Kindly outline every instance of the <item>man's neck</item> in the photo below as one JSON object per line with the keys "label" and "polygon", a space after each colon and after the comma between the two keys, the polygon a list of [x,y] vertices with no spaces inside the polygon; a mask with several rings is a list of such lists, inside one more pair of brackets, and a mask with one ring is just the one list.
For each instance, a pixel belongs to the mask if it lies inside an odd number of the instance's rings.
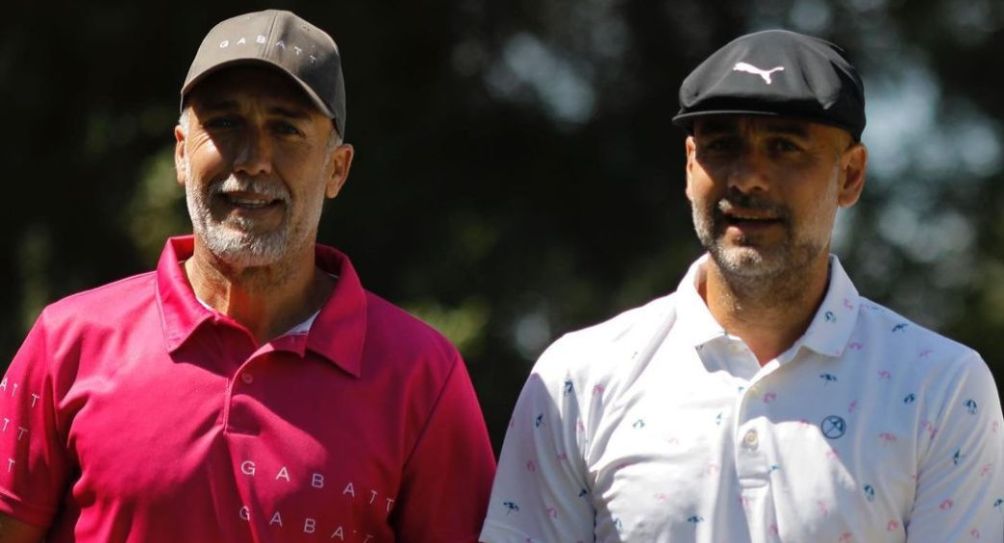
{"label": "man's neck", "polygon": [[710,257],[705,265],[704,278],[698,288],[712,315],[727,332],[742,339],[752,351],[762,366],[790,348],[804,333],[824,298],[828,282],[829,265],[825,254],[805,270],[792,270],[786,274],[752,281],[729,277]]}
{"label": "man's neck", "polygon": [[218,259],[196,241],[195,252],[185,263],[186,274],[197,297],[211,307],[245,326],[260,344],[275,338],[306,319],[321,307],[333,288],[335,280],[315,266],[313,246],[282,262],[271,266],[241,268],[230,266]]}

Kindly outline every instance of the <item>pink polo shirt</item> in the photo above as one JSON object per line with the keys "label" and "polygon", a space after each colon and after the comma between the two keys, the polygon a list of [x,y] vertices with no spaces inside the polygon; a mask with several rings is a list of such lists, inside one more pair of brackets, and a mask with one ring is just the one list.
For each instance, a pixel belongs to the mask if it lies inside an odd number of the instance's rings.
{"label": "pink polo shirt", "polygon": [[372,543],[387,541],[476,541],[494,471],[494,460],[478,403],[460,356],[451,344],[431,328],[363,289],[348,258],[330,247],[317,246],[317,265],[340,279],[308,331],[292,332],[260,346],[242,325],[198,303],[179,264],[193,253],[192,237],[169,239],[156,270],[65,298],[44,309],[0,384],[0,510],[23,521],[52,528],[48,541],[114,542],[333,541]]}

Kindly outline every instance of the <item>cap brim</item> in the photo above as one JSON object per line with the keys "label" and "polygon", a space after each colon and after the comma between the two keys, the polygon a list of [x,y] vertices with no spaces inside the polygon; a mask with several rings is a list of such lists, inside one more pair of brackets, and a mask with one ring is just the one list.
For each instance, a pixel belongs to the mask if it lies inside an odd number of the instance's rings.
{"label": "cap brim", "polygon": [[672,118],[673,124],[690,132],[693,132],[693,124],[696,119],[704,117],[725,116],[750,116],[783,117],[802,120],[832,126],[847,131],[857,142],[859,138],[851,127],[835,122],[831,119],[793,113],[766,110],[744,109],[715,109],[717,110],[697,111],[677,115]]}
{"label": "cap brim", "polygon": [[722,110],[698,111],[675,115],[672,119],[673,124],[688,129],[692,126],[694,120],[701,117],[714,116],[743,115],[776,116],[781,116],[781,114],[773,111],[755,110],[748,109],[744,110],[736,109],[724,109]]}

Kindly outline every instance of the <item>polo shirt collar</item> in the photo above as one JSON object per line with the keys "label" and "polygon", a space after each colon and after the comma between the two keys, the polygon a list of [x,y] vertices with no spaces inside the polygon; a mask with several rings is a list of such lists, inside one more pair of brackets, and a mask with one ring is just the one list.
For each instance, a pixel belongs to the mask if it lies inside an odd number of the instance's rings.
{"label": "polo shirt collar", "polygon": [[[303,342],[303,334],[283,335],[269,343],[276,349],[294,351],[302,356],[309,350],[325,358],[353,376],[359,377],[366,330],[367,309],[366,294],[354,269],[347,256],[333,248],[318,244],[315,250],[315,264],[325,272],[338,277],[337,281],[329,297],[316,316]],[[200,303],[194,294],[182,265],[194,252],[194,236],[169,237],[161,256],[156,270],[157,297],[167,349],[172,352],[180,347],[205,323],[223,323],[223,317]]]}
{"label": "polo shirt collar", "polygon": [[673,332],[679,331],[679,338],[695,347],[703,345],[728,334],[723,327],[716,321],[698,291],[698,286],[704,279],[705,274],[704,267],[710,256],[706,254],[693,263],[680,283],[676,292],[678,299],[676,304],[677,316]]}
{"label": "polo shirt collar", "polygon": [[[861,300],[858,292],[835,255],[829,255],[830,276],[826,293],[820,306],[802,337],[795,342],[794,346],[803,346],[820,354],[833,357],[840,357],[849,344],[855,325]],[[677,290],[677,316],[675,328],[680,338],[696,347],[726,335],[726,331],[714,318],[698,291],[698,286],[704,279],[704,265],[710,256],[705,254],[691,265]]]}
{"label": "polo shirt collar", "polygon": [[835,255],[830,255],[829,260],[830,277],[826,294],[812,321],[800,340],[803,346],[825,356],[840,357],[848,346],[855,327],[861,300],[858,292]]}
{"label": "polo shirt collar", "polygon": [[184,261],[194,253],[194,236],[181,236],[168,238],[159,260],[156,273],[157,298],[167,350],[172,352],[178,349],[194,332],[200,325],[213,317],[213,312],[201,304],[194,294],[183,268]]}
{"label": "polo shirt collar", "polygon": [[307,349],[324,357],[355,377],[360,377],[364,345],[367,329],[367,297],[356,272],[347,256],[334,248],[318,244],[316,248],[315,258],[316,265],[324,271],[337,277],[333,291],[313,322],[307,337]]}

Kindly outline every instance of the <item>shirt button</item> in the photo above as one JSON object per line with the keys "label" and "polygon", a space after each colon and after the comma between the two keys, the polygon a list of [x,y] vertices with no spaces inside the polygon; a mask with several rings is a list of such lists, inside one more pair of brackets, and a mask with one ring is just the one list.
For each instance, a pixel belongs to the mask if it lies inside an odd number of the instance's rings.
{"label": "shirt button", "polygon": [[743,436],[743,443],[745,447],[751,450],[756,450],[758,446],[758,433],[754,430],[750,430]]}
{"label": "shirt button", "polygon": [[241,376],[241,380],[246,384],[251,384],[254,380],[253,376],[251,374],[247,373],[243,373]]}

